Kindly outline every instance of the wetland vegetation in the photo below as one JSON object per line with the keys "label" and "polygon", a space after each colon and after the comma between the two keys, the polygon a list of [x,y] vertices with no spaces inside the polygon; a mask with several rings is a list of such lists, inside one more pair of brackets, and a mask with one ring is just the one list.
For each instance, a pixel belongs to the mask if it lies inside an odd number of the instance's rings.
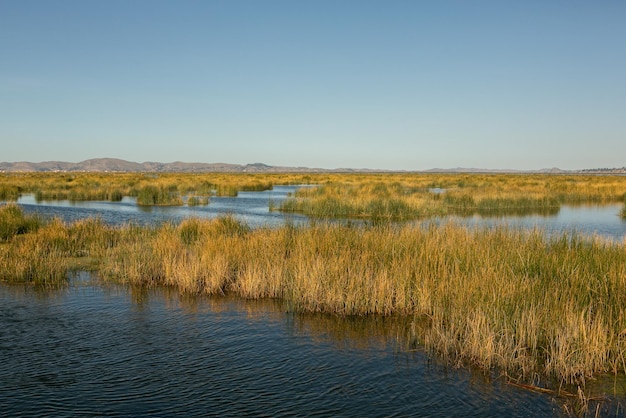
{"label": "wetland vegetation", "polygon": [[626,196],[626,178],[617,176],[576,176],[501,174],[471,174],[423,175],[400,175],[349,177],[331,180],[315,188],[306,188],[299,190],[294,198],[283,203],[278,210],[300,212],[313,217],[324,218],[358,218],[376,221],[417,219],[437,216],[458,215],[467,216],[475,214],[490,216],[541,214],[548,215],[557,212],[562,204],[598,204],[623,201]]}
{"label": "wetland vegetation", "polygon": [[120,201],[125,196],[136,197],[138,205],[183,205],[187,196],[193,204],[203,204],[211,196],[237,196],[238,191],[258,191],[271,189],[274,184],[294,184],[291,175],[270,175],[261,177],[247,174],[229,174],[219,173],[207,175],[201,174],[192,174],[118,173],[82,173],[5,173],[0,176],[0,200],[15,200],[22,194],[33,194],[38,201],[55,200],[84,201],[96,200],[109,201]]}
{"label": "wetland vegetation", "polygon": [[526,382],[535,382],[538,375],[546,382],[584,386],[588,379],[607,373],[623,375],[626,371],[626,256],[625,244],[572,233],[547,236],[543,231],[506,228],[473,228],[450,222],[443,224],[389,222],[462,213],[518,213],[522,211],[549,211],[563,204],[624,202],[626,190],[626,177],[608,176],[370,174],[197,175],[75,174],[14,174],[1,176],[0,188],[7,200],[20,193],[87,198],[98,196],[137,196],[138,205],[143,193],[153,199],[150,204],[162,204],[160,193],[180,204],[183,196],[229,195],[241,190],[267,189],[276,184],[315,184],[319,186],[301,189],[289,200],[272,206],[274,210],[295,211],[322,218],[353,218],[373,220],[365,225],[312,222],[307,225],[251,228],[230,215],[211,220],[187,219],[178,224],[110,226],[97,219],[84,219],[70,223],[25,214],[19,206],[10,203],[0,207],[0,281],[47,287],[62,286],[73,272],[88,270],[96,272],[100,280],[146,287],[169,287],[186,294],[230,294],[249,299],[273,298],[282,300],[290,311],[356,316],[377,315],[410,318],[413,343],[422,345],[456,365],[475,365],[486,371],[495,371]]}
{"label": "wetland vegetation", "polygon": [[33,194],[37,200],[100,200],[119,201],[125,196],[135,197],[139,205],[175,205],[208,203],[209,196],[237,196],[238,192],[270,190],[275,185],[314,185],[318,187],[302,188],[290,199],[279,204],[271,204],[271,209],[289,212],[298,212],[315,218],[350,218],[380,221],[397,221],[437,216],[482,214],[480,215],[551,214],[563,204],[576,204],[626,202],[626,176],[510,174],[436,174],[408,173],[342,174],[338,173],[276,174],[214,173],[203,174],[147,173],[5,173],[0,176],[0,200],[15,200],[23,193]]}

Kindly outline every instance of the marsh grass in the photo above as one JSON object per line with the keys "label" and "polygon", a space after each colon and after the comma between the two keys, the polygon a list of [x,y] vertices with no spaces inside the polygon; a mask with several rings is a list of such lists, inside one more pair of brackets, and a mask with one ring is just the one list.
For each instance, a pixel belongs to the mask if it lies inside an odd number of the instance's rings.
{"label": "marsh grass", "polygon": [[[451,223],[440,225],[400,225],[392,222],[436,216],[479,214],[489,216],[557,213],[562,204],[625,202],[626,178],[613,176],[383,174],[263,175],[208,174],[204,175],[85,174],[29,174],[0,176],[0,195],[12,200],[16,193],[35,193],[38,199],[117,200],[124,196],[136,196],[139,204],[183,204],[185,195],[189,206],[202,202],[198,196],[222,195],[235,196],[241,190],[268,190],[275,184],[318,184],[311,188],[304,188],[282,203],[270,202],[270,209],[304,213],[315,218],[341,218],[366,220],[365,226],[315,224],[251,230],[231,216],[210,221],[190,219],[175,225],[110,227],[95,219],[68,224],[27,216],[15,205],[0,207],[0,280],[48,287],[63,284],[74,270],[90,268],[104,280],[145,287],[167,286],[186,294],[230,294],[252,299],[275,298],[291,311],[353,316],[378,315],[410,319],[413,344],[423,345],[452,364],[474,366],[532,381],[537,377],[583,387],[589,378],[604,373],[626,372],[626,253],[624,245],[571,234],[547,237],[542,231],[522,231],[498,227],[491,229],[472,229]],[[620,215],[626,219],[626,203]]]}
{"label": "marsh grass", "polygon": [[[571,234],[547,237],[541,230],[525,231],[503,228],[473,229],[453,224],[420,226],[384,224],[366,227],[319,223],[306,226],[251,229],[231,216],[212,220],[188,219],[177,225],[109,227],[98,220],[85,220],[69,224],[56,220],[19,233],[8,234],[6,242],[0,245],[0,280],[48,286],[64,282],[70,273],[82,265],[76,260],[84,257],[103,280],[142,286],[167,286],[187,294],[231,294],[250,299],[279,298],[293,312],[331,313],[342,316],[384,315],[412,318],[413,344],[421,344],[454,364],[476,366],[488,371],[498,370],[530,380],[537,375],[560,382],[582,385],[592,376],[605,373],[624,373],[626,366],[626,252],[623,245]],[[20,219],[19,207],[0,210],[1,219]]]}
{"label": "marsh grass", "polygon": [[0,187],[0,201],[14,201],[18,199],[20,195],[20,190],[18,186],[12,185],[3,185],[1,186]]}
{"label": "marsh grass", "polygon": [[182,205],[183,201],[177,191],[177,187],[174,185],[167,187],[159,187],[151,185],[147,185],[142,187],[138,192],[137,199],[137,204],[141,206],[177,206]]}
{"label": "marsh grass", "polygon": [[496,175],[472,174],[429,175],[425,174],[404,175],[398,174],[383,174],[379,175],[345,175],[320,184],[316,189],[301,189],[292,197],[273,209],[288,212],[300,212],[315,218],[343,218],[370,219],[377,223],[385,219],[391,221],[426,218],[436,216],[456,215],[467,216],[478,214],[482,216],[521,216],[531,214],[551,215],[558,213],[562,204],[604,204],[622,200],[626,193],[626,179],[618,176],[539,175],[501,174]]}
{"label": "marsh grass", "polygon": [[210,200],[208,196],[197,196],[193,195],[195,196],[189,196],[186,201],[186,204],[191,207],[196,206],[204,206],[208,205]]}
{"label": "marsh grass", "polygon": [[94,201],[98,200],[103,201],[121,201],[123,197],[122,191],[118,189],[88,190],[54,190],[46,191],[39,189],[37,189],[34,194],[36,201],[56,201],[60,200],[79,201]]}
{"label": "marsh grass", "polygon": [[216,195],[221,196],[237,196],[239,191],[256,191],[271,190],[275,184],[299,184],[308,182],[309,177],[305,175],[291,174],[210,173],[205,174],[187,173],[32,173],[8,173],[0,177],[0,201],[15,200],[23,193],[33,194],[38,201],[62,200],[79,201],[98,200],[119,201],[125,196],[137,197],[145,205],[163,204],[168,205],[181,205],[184,201],[183,196],[204,196],[200,200],[200,204],[204,204],[206,196]]}
{"label": "marsh grass", "polygon": [[20,207],[14,204],[8,204],[0,206],[0,242],[9,240],[15,236],[18,235],[37,230],[41,225],[42,221],[39,217],[31,215],[25,215]]}
{"label": "marsh grass", "polygon": [[383,182],[377,181],[352,184],[336,182],[327,183],[315,188],[307,188],[298,190],[294,197],[287,199],[278,206],[278,210],[285,212],[300,212],[315,218],[341,218],[368,219],[378,223],[382,221],[400,221],[435,215],[442,215],[443,211],[433,195],[427,192],[411,192],[402,185],[394,183],[388,185]]}
{"label": "marsh grass", "polygon": [[444,194],[442,201],[449,213],[460,214],[487,214],[491,213],[508,215],[534,213],[551,213],[558,212],[561,204],[557,198],[540,195],[529,195],[523,194],[519,195],[514,192],[508,193],[499,192],[474,196],[469,192],[456,190]]}
{"label": "marsh grass", "polygon": [[275,184],[315,184],[319,187],[300,189],[291,199],[271,205],[271,210],[302,213],[311,217],[326,219],[357,219],[370,221],[375,224],[450,215],[513,216],[532,214],[555,215],[562,204],[602,204],[625,200],[626,192],[626,178],[618,176],[512,174],[358,173],[317,173],[313,174],[283,173],[274,174],[222,173],[9,173],[0,177],[0,200],[14,200],[23,193],[34,193],[36,200],[100,200],[119,201],[125,196],[137,197],[138,205],[184,205],[208,204],[207,196],[237,196],[240,191],[256,191],[271,190]]}

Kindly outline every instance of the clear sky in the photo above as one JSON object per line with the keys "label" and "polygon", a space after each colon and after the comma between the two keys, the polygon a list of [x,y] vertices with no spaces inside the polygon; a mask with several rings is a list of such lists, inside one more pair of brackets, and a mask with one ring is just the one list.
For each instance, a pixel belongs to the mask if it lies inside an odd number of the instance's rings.
{"label": "clear sky", "polygon": [[626,0],[449,1],[285,0],[166,1],[150,0],[53,1],[0,0],[0,161],[78,161],[99,157],[114,157],[133,161],[254,163],[287,166],[373,168],[414,170],[461,167],[534,169],[556,167],[567,169],[626,166]]}

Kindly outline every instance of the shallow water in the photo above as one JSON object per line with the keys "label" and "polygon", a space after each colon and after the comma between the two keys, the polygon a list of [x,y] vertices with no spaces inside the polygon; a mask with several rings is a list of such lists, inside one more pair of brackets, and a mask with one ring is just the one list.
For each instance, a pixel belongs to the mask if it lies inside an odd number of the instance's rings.
{"label": "shallow water", "polygon": [[273,190],[258,192],[239,192],[238,197],[211,197],[209,205],[205,206],[160,206],[148,207],[136,205],[136,198],[125,197],[121,202],[93,201],[44,201],[40,202],[36,201],[33,195],[22,195],[17,202],[28,213],[39,213],[46,216],[58,217],[66,221],[71,221],[88,217],[100,217],[104,222],[117,225],[131,222],[142,225],[159,223],[171,221],[178,222],[188,217],[211,218],[231,214],[253,227],[262,226],[278,226],[290,221],[295,224],[307,222],[307,217],[296,214],[287,214],[269,211],[269,205],[270,201],[278,203],[285,199],[299,187],[297,186],[274,186]]}
{"label": "shallow water", "polygon": [[403,324],[389,319],[355,319],[286,313],[273,301],[256,302],[224,298],[188,298],[163,290],[146,291],[79,284],[59,291],[42,292],[15,286],[0,286],[0,411],[7,416],[59,415],[86,416],[208,416],[476,416],[526,417],[559,415],[562,407],[548,396],[522,390],[465,370],[449,369],[431,362],[426,354],[419,350],[408,351],[402,342]]}
{"label": "shallow water", "polygon": [[505,225],[516,228],[538,228],[545,231],[549,234],[557,234],[565,232],[575,232],[590,236],[596,236],[619,242],[623,242],[626,237],[626,221],[619,216],[623,204],[609,204],[607,205],[596,205],[562,206],[556,214],[549,216],[535,215],[521,216],[501,216],[487,217],[483,216],[461,217],[452,217],[453,220],[473,226],[482,226]]}
{"label": "shallow water", "polygon": [[[120,202],[88,201],[84,202],[54,201],[37,202],[33,195],[23,195],[17,202],[26,212],[58,217],[66,221],[72,221],[87,217],[100,217],[104,222],[117,225],[131,222],[143,225],[170,221],[177,222],[189,217],[210,218],[231,214],[253,227],[268,226],[279,226],[288,222],[294,224],[306,224],[310,218],[300,214],[287,214],[269,210],[270,201],[277,204],[284,200],[300,186],[274,186],[273,190],[258,192],[240,192],[237,197],[212,197],[208,206],[141,207],[136,205],[136,199],[127,197]],[[590,236],[597,236],[619,242],[626,240],[626,221],[620,218],[621,204],[564,206],[551,215],[503,216],[452,216],[442,219],[472,226],[483,226],[506,225],[516,228],[540,228],[550,234],[566,232],[577,232]]]}

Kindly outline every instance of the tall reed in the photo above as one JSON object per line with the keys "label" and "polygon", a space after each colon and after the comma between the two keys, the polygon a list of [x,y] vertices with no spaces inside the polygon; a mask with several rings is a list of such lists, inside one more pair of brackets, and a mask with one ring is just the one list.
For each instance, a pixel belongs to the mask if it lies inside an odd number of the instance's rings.
{"label": "tall reed", "polygon": [[177,188],[173,185],[167,188],[163,187],[159,187],[151,185],[147,185],[140,189],[137,196],[137,204],[143,206],[151,206],[155,205],[160,206],[173,206],[182,205],[182,199],[177,192]]}
{"label": "tall reed", "polygon": [[20,190],[18,186],[12,185],[3,185],[1,186],[0,187],[0,201],[13,201],[18,199],[20,194]]}
{"label": "tall reed", "polygon": [[380,175],[346,175],[324,183],[317,188],[299,190],[293,198],[284,202],[278,209],[288,212],[301,212],[313,217],[324,218],[355,218],[401,220],[450,215],[472,215],[493,216],[537,214],[556,214],[562,204],[577,204],[586,203],[603,204],[622,200],[626,194],[626,178],[616,176],[548,175],[517,175],[453,174],[445,175],[423,174],[384,174]]}
{"label": "tall reed", "polygon": [[[139,197],[140,192],[144,194],[139,200],[150,199],[149,194],[155,191],[146,188],[156,188],[156,193],[152,193],[152,200],[161,200],[169,204],[182,204],[182,197],[188,195],[208,196],[212,195],[225,196],[237,196],[239,191],[256,191],[269,190],[276,184],[297,184],[310,182],[310,177],[306,175],[285,173],[281,174],[214,173],[12,173],[0,176],[0,200],[14,200],[24,193],[34,194],[37,200],[70,200],[74,201],[93,200],[102,200],[119,201],[124,196]],[[167,196],[163,195],[162,191],[167,192]]]}
{"label": "tall reed", "polygon": [[38,229],[42,223],[41,219],[36,216],[30,215],[25,215],[20,207],[14,204],[8,204],[0,206],[0,242],[6,241],[12,238],[16,235],[23,234]]}
{"label": "tall reed", "polygon": [[486,369],[497,368],[526,377],[538,373],[567,382],[580,383],[596,373],[624,371],[626,317],[623,305],[626,295],[626,253],[623,246],[596,240],[586,240],[574,234],[548,239],[539,231],[525,232],[500,228],[489,230],[474,230],[455,225],[420,227],[382,227],[360,228],[323,224],[305,227],[290,226],[276,229],[246,230],[223,220],[207,222],[195,220],[176,226],[168,225],[141,239],[121,242],[106,253],[101,274],[106,278],[147,285],[178,286],[182,292],[221,294],[231,292],[246,298],[282,298],[294,311],[327,312],[343,315],[397,314],[414,316],[415,339],[456,362],[475,364]]}

